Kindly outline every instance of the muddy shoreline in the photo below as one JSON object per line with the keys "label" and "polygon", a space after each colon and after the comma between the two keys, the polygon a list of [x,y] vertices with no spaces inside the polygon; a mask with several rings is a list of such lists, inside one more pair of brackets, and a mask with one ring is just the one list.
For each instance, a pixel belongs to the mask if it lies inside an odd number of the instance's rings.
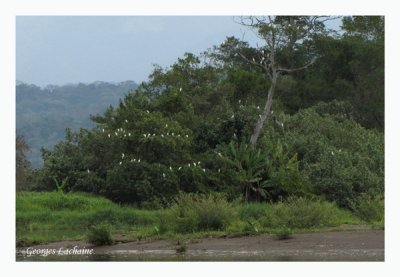
{"label": "muddy shoreline", "polygon": [[[16,261],[23,261],[384,261],[384,230],[365,230],[363,231],[343,231],[294,234],[292,238],[287,240],[278,240],[275,236],[264,234],[252,236],[229,238],[206,238],[181,242],[165,240],[139,241],[120,243],[114,245],[94,247],[83,241],[63,241],[17,249]],[[93,249],[93,253],[89,255],[66,255],[50,254],[46,256],[40,255],[27,255],[27,250],[56,249]],[[183,253],[177,253],[177,248],[183,245]]]}

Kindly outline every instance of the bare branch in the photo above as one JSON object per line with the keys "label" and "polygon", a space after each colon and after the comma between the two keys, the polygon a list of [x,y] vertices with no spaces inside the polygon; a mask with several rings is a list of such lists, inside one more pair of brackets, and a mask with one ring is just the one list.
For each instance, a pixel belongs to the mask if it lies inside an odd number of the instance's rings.
{"label": "bare branch", "polygon": [[311,61],[305,65],[301,67],[289,69],[283,68],[278,68],[277,71],[282,72],[286,72],[288,73],[297,71],[305,69],[315,63],[317,59],[316,55],[315,57],[313,57]]}

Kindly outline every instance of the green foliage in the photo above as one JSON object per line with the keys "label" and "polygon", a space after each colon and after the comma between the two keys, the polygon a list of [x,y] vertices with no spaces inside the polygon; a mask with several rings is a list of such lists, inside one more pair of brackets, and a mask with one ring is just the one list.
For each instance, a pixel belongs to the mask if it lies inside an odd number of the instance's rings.
{"label": "green foliage", "polygon": [[68,177],[65,178],[61,183],[60,185],[55,177],[52,179],[54,179],[55,185],[57,189],[58,192],[60,193],[64,193],[64,190],[68,180]]}
{"label": "green foliage", "polygon": [[31,177],[31,165],[26,156],[30,153],[30,148],[26,141],[24,137],[18,134],[16,137],[16,149],[15,147],[16,153],[16,190],[18,191],[25,190],[29,190],[31,187],[30,181]]}
{"label": "green foliage", "polygon": [[224,170],[229,172],[229,181],[239,187],[243,195],[245,201],[254,200],[276,200],[280,197],[286,197],[290,195],[307,195],[311,190],[307,177],[300,171],[296,153],[292,156],[285,150],[280,141],[276,142],[268,142],[266,149],[259,149],[253,148],[246,144],[237,144],[233,142],[218,149],[222,152],[217,152],[218,157],[223,163]]}
{"label": "green foliage", "polygon": [[263,172],[267,169],[267,164],[266,155],[259,149],[252,148],[247,144],[242,143],[237,145],[236,143],[232,142],[221,149],[222,154],[218,152],[219,157],[233,173],[231,177],[233,183],[241,188],[245,201],[249,201],[251,198],[260,199],[260,197],[264,197],[266,193],[265,189],[263,188],[262,177]]}
{"label": "green foliage", "polygon": [[[384,143],[383,134],[376,131],[367,130],[346,115],[347,107],[345,103],[334,102],[330,104],[319,104],[313,108],[305,109],[292,116],[285,116],[285,134],[280,139],[291,146],[291,152],[297,153],[300,162],[299,167],[304,174],[308,175],[313,187],[314,194],[322,195],[331,201],[335,201],[339,206],[349,208],[349,203],[363,193],[382,193],[384,186]],[[271,132],[269,138],[273,140],[276,134]]]}
{"label": "green foliage", "polygon": [[318,227],[323,227],[336,226],[338,220],[337,215],[339,212],[335,204],[318,199],[311,199],[300,197],[289,197],[285,202],[280,202],[273,206],[272,214],[264,223],[265,226],[279,226],[279,228],[300,229],[304,229]]}
{"label": "green foliage", "polygon": [[232,207],[223,196],[215,194],[204,195],[192,194],[180,194],[177,198],[175,204],[171,207],[172,213],[172,224],[175,231],[181,233],[186,233],[204,230],[221,230],[227,227],[232,218],[234,212]]}
{"label": "green foliage", "polygon": [[220,195],[183,194],[178,197],[178,201],[170,208],[155,210],[144,210],[129,206],[120,206],[105,198],[85,193],[71,192],[63,195],[57,192],[18,192],[16,202],[16,220],[17,242],[20,246],[64,240],[79,240],[86,239],[86,234],[92,232],[95,238],[101,241],[111,233],[111,237],[123,234],[126,239],[163,238],[180,238],[200,237],[211,234],[246,235],[265,232],[275,234],[288,229],[292,231],[317,230],[331,226],[336,228],[342,224],[366,224],[349,211],[336,208],[334,204],[317,199],[291,198],[287,201],[276,203],[250,203],[228,202]]}
{"label": "green foliage", "polygon": [[[277,44],[276,60],[287,68],[310,61],[310,51],[319,57],[314,65],[306,70],[281,75],[278,83],[271,114],[256,147],[247,146],[254,126],[265,104],[265,95],[270,82],[261,68],[255,67],[244,61],[240,54],[258,59],[265,56],[267,48],[258,50],[235,38],[228,38],[224,43],[203,54],[207,59],[187,53],[168,68],[155,67],[149,79],[123,98],[116,107],[110,107],[101,115],[91,116],[94,128],[66,131],[66,139],[50,150],[42,149],[44,166],[33,173],[34,190],[49,191],[54,190],[54,180],[65,180],[62,190],[66,192],[80,191],[104,196],[118,203],[127,203],[146,208],[168,208],[180,192],[206,194],[217,192],[224,193],[230,201],[242,197],[246,201],[279,201],[294,196],[307,197],[317,195],[348,209],[364,193],[372,196],[383,193],[384,181],[383,86],[383,18],[354,17],[343,19],[345,35],[329,35],[321,22],[316,27],[316,35],[301,41],[295,35],[301,30],[287,24],[291,19],[302,29],[307,23],[308,17],[278,17],[273,20],[278,26],[262,25],[256,26],[261,33],[271,35],[277,27],[285,41],[299,41],[294,45]],[[184,212],[174,223],[181,232],[191,232],[203,228],[219,229],[227,226],[205,220],[199,225],[200,212],[192,209]],[[253,207],[243,211],[242,218],[249,217],[250,222],[261,220],[262,212]],[[103,214],[112,223],[122,220],[123,214],[112,214],[110,218]],[[168,224],[160,222],[157,233],[168,232]],[[198,204],[209,201],[196,199],[191,201]]]}
{"label": "green foliage", "polygon": [[133,81],[127,81],[116,84],[102,82],[98,82],[90,84],[80,84],[59,86],[51,85],[44,88],[29,84],[22,83],[16,86],[16,124],[17,132],[25,137],[32,151],[25,156],[31,163],[33,168],[38,168],[42,166],[43,162],[41,158],[41,146],[50,149],[65,137],[65,129],[79,130],[79,128],[92,128],[94,125],[90,120],[89,116],[103,113],[109,105],[118,105],[119,99],[129,92],[138,86]]}
{"label": "green foliage", "polygon": [[87,241],[91,244],[98,246],[105,245],[109,245],[113,244],[113,241],[111,231],[111,227],[109,224],[101,223],[96,225],[89,227],[87,235]]}
{"label": "green foliage", "polygon": [[287,227],[281,227],[283,228],[276,229],[274,232],[274,233],[279,240],[286,240],[291,238],[293,234],[293,230]]}
{"label": "green foliage", "polygon": [[265,216],[266,216],[267,212],[267,208],[265,204],[255,203],[247,203],[239,207],[238,213],[241,220],[259,220]]}
{"label": "green foliage", "polygon": [[383,195],[377,195],[373,196],[366,194],[361,194],[356,200],[351,203],[351,207],[354,213],[359,217],[367,222],[384,222],[384,200]]}

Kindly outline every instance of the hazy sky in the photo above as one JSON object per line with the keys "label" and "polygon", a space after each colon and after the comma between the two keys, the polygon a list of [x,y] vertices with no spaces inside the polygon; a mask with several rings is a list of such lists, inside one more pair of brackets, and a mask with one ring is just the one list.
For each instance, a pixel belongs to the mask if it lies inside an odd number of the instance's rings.
{"label": "hazy sky", "polygon": [[18,16],[16,20],[16,79],[22,81],[42,86],[49,84],[56,84],[60,85],[68,83],[103,81],[115,81],[132,80],[139,82],[146,80],[155,63],[167,68],[186,52],[198,54],[213,46],[222,43],[227,36],[235,36],[241,38],[244,32],[244,39],[254,46],[257,40],[253,32],[235,22],[233,17],[225,16],[164,16],[160,17],[138,16],[128,17],[112,16]]}

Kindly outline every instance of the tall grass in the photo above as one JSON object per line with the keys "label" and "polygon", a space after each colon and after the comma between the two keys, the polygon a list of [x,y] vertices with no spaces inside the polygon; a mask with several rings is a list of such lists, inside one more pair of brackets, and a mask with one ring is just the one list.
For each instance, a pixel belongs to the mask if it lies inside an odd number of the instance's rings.
{"label": "tall grass", "polygon": [[339,225],[339,216],[340,210],[335,204],[319,199],[311,199],[300,197],[291,197],[284,202],[280,202],[273,206],[272,213],[269,217],[269,221],[263,223],[268,226],[294,228],[300,229],[330,227]]}
{"label": "tall grass", "polygon": [[[69,193],[63,194],[56,192],[23,192],[17,193],[16,204],[16,218],[17,236],[26,242],[27,237],[35,238],[35,242],[68,239],[83,239],[87,229],[95,225],[104,224],[108,224],[117,230],[119,229],[123,232],[144,226],[153,225],[157,224],[158,211],[141,210],[128,206],[121,206],[101,197],[83,193]],[[55,234],[49,234],[50,229]]]}
{"label": "tall grass", "polygon": [[359,198],[351,203],[351,207],[355,214],[359,217],[367,222],[371,223],[376,222],[384,222],[384,199],[383,195],[378,195],[374,197],[367,194],[362,194]]}
{"label": "tall grass", "polygon": [[[269,203],[252,203],[242,204],[228,202],[223,196],[216,194],[207,195],[193,194],[181,194],[170,208],[155,210],[143,210],[128,206],[122,206],[102,197],[83,193],[33,192],[18,192],[16,202],[16,217],[17,241],[22,245],[69,239],[85,239],[85,234],[89,230],[94,237],[106,238],[103,243],[108,241],[111,236],[107,230],[112,228],[114,234],[124,234],[131,239],[141,239],[150,237],[165,238],[171,238],[183,236],[198,236],[209,233],[229,234],[233,233],[240,234],[260,233],[265,232],[278,234],[283,231],[310,230],[339,226],[346,223],[355,224],[366,223],[348,211],[340,209],[334,204],[320,199],[296,198],[290,198],[285,201],[273,204]],[[383,219],[383,200],[375,199],[362,199],[354,205],[356,213],[367,221]]]}
{"label": "tall grass", "polygon": [[172,228],[177,232],[182,233],[206,230],[221,230],[227,227],[231,221],[234,213],[234,210],[232,206],[223,196],[216,194],[205,195],[191,194],[182,194],[177,197],[176,202],[171,208],[172,222]]}

